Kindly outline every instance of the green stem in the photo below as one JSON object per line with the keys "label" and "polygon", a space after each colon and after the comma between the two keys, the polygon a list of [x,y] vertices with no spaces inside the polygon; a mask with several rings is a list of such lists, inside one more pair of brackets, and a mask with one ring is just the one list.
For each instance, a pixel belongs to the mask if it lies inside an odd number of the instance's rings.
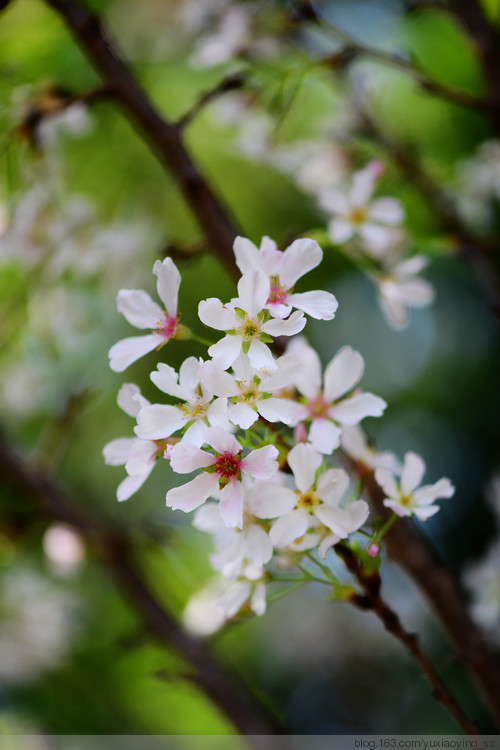
{"label": "green stem", "polygon": [[397,514],[393,513],[387,520],[376,535],[373,541],[376,542],[380,542],[390,530],[398,518]]}
{"label": "green stem", "polygon": [[208,347],[210,347],[216,342],[212,342],[205,339],[193,333],[191,333],[191,335],[190,339],[202,344]]}

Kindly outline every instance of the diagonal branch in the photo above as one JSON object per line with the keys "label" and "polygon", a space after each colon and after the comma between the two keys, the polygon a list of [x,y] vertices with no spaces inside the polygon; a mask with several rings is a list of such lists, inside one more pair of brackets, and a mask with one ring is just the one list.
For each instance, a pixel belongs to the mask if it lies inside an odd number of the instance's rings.
{"label": "diagonal branch", "polygon": [[133,549],[128,539],[117,531],[111,531],[91,519],[74,500],[41,471],[33,469],[4,443],[0,440],[0,474],[3,482],[9,482],[28,496],[40,502],[43,509],[53,519],[67,523],[74,527],[114,577],[143,620],[148,629],[159,641],[176,650],[186,659],[192,670],[192,679],[223,712],[243,735],[276,735],[284,732],[277,719],[262,706],[257,706],[253,697],[246,692],[238,680],[221,668],[208,652],[203,642],[189,635],[161,605],[142,576],[133,558]]}

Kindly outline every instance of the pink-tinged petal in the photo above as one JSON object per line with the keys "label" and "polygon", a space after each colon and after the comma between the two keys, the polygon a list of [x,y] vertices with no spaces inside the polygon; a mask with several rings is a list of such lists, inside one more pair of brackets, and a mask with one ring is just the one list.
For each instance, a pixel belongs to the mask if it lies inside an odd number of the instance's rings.
{"label": "pink-tinged petal", "polygon": [[380,223],[394,226],[400,224],[404,219],[404,211],[401,203],[398,199],[389,197],[383,197],[373,201],[367,212],[369,218]]}
{"label": "pink-tinged petal", "polygon": [[368,517],[370,512],[368,504],[363,500],[359,500],[351,503],[346,507],[346,511],[349,513],[351,520],[351,532],[358,530],[364,524]]}
{"label": "pink-tinged petal", "polygon": [[187,423],[189,418],[178,408],[170,405],[161,405],[155,404],[142,409],[137,416],[137,426],[134,431],[138,437],[143,439],[154,440],[168,437],[181,428]]}
{"label": "pink-tinged petal", "polygon": [[289,295],[288,301],[291,306],[297,308],[313,318],[321,320],[330,320],[334,318],[338,305],[336,298],[328,292],[320,290]]}
{"label": "pink-tinged petal", "polygon": [[[120,483],[117,489],[117,501],[122,502],[128,500],[132,495],[136,493],[149,477],[150,471],[148,473],[140,475],[128,476]],[[152,471],[153,466],[152,464],[151,469]]]}
{"label": "pink-tinged petal", "polygon": [[204,363],[200,368],[200,379],[203,385],[210,393],[220,397],[230,398],[239,395],[239,389],[235,381],[234,377],[227,372],[218,367],[211,361]]}
{"label": "pink-tinged petal", "polygon": [[413,452],[406,452],[403,471],[401,477],[401,488],[403,495],[408,496],[420,485],[426,468],[425,464],[422,458]]}
{"label": "pink-tinged petal", "polygon": [[131,364],[161,345],[164,341],[163,337],[157,334],[151,334],[149,335],[132,337],[124,339],[116,343],[109,351],[110,367],[114,372],[122,372],[128,368]]}
{"label": "pink-tinged petal", "polygon": [[341,348],[328,365],[325,371],[324,380],[324,388],[325,398],[330,402],[337,400],[346,393],[352,390],[362,377],[364,369],[364,361],[360,353],[348,346]]}
{"label": "pink-tinged petal", "polygon": [[342,244],[352,238],[355,232],[354,225],[346,219],[338,218],[330,220],[327,226],[327,231],[328,235],[333,242],[337,244]]}
{"label": "pink-tinged petal", "polygon": [[293,472],[297,488],[303,493],[307,492],[313,485],[315,481],[315,475],[322,462],[323,458],[310,444],[300,443],[291,450],[288,455],[288,463]]}
{"label": "pink-tinged petal", "polygon": [[179,386],[178,381],[178,375],[174,368],[164,363],[159,363],[157,367],[157,371],[153,371],[150,376],[153,383],[163,392],[176,398],[183,400],[185,400],[186,396],[184,389]]}
{"label": "pink-tinged petal", "polygon": [[273,548],[268,534],[263,529],[253,524],[248,530],[246,537],[247,549],[247,557],[256,568],[261,568],[271,559],[273,552]]}
{"label": "pink-tinged petal", "polygon": [[287,320],[276,319],[270,320],[262,325],[262,330],[269,335],[274,337],[279,336],[292,336],[301,332],[307,323],[306,319],[301,311],[295,311]]}
{"label": "pink-tinged petal", "polygon": [[348,512],[344,509],[323,504],[314,507],[314,515],[335,534],[342,538],[346,538],[351,530],[351,518]]}
{"label": "pink-tinged petal", "polygon": [[212,427],[207,430],[206,437],[206,442],[213,447],[216,452],[220,454],[225,453],[237,454],[243,448],[232,434],[218,427]]}
{"label": "pink-tinged petal", "polygon": [[251,502],[251,511],[257,518],[266,519],[276,518],[292,511],[297,503],[297,497],[293,491],[287,488],[275,484],[267,483],[258,486],[253,492]]}
{"label": "pink-tinged petal", "polygon": [[205,442],[205,436],[208,428],[204,421],[199,420],[190,425],[182,437],[182,442],[200,448]]}
{"label": "pink-tinged petal", "polygon": [[224,370],[228,369],[233,363],[239,355],[241,351],[242,339],[239,335],[226,335],[226,336],[208,349],[208,353],[213,358],[216,365]]}
{"label": "pink-tinged petal", "polygon": [[350,210],[350,207],[345,195],[339,191],[330,189],[324,189],[319,195],[319,204],[322,209],[331,214],[339,214],[344,216],[348,214]]}
{"label": "pink-tinged petal", "polygon": [[294,425],[300,420],[302,413],[302,409],[301,405],[289,399],[272,397],[259,400],[256,405],[259,413],[263,418],[270,422],[282,422],[288,425]]}
{"label": "pink-tinged petal", "polygon": [[318,451],[326,455],[330,455],[340,444],[341,429],[335,425],[328,419],[314,419],[309,430],[309,441]]}
{"label": "pink-tinged petal", "polygon": [[278,469],[278,465],[276,460],[278,456],[278,449],[274,446],[268,445],[250,452],[240,463],[242,471],[259,480],[269,480],[274,476]]}
{"label": "pink-tinged petal", "polygon": [[439,480],[439,481],[432,485],[426,485],[415,492],[413,496],[413,501],[415,505],[422,506],[429,505],[439,498],[451,498],[455,492],[455,488],[447,477]]}
{"label": "pink-tinged petal", "polygon": [[259,582],[255,587],[255,588],[250,601],[251,610],[258,616],[261,616],[265,614],[267,605],[266,602],[266,590],[264,582]]}
{"label": "pink-tinged petal", "polygon": [[375,479],[376,481],[386,494],[388,498],[393,498],[397,500],[400,496],[400,492],[393,475],[388,469],[382,468],[377,468],[375,472]]}
{"label": "pink-tinged petal", "polygon": [[243,505],[244,499],[243,488],[240,482],[234,478],[231,478],[227,485],[223,488],[220,494],[219,510],[222,521],[228,528],[237,528],[241,529],[243,525]]}
{"label": "pink-tinged petal", "polygon": [[325,537],[321,542],[319,546],[319,554],[322,559],[326,559],[327,554],[330,549],[336,544],[340,541],[340,537],[332,533]]}
{"label": "pink-tinged petal", "polygon": [[234,424],[245,430],[250,428],[258,418],[257,412],[251,407],[249,405],[239,401],[238,403],[229,405],[228,410],[229,419]]}
{"label": "pink-tinged petal", "polygon": [[282,516],[274,522],[269,533],[270,539],[274,547],[280,549],[288,546],[297,539],[301,537],[306,533],[309,522],[309,518],[307,512],[303,509],[296,509]]}
{"label": "pink-tinged petal", "polygon": [[413,509],[403,505],[396,499],[386,498],[383,502],[383,506],[390,508],[397,516],[402,517],[410,517],[413,513]]}
{"label": "pink-tinged petal", "polygon": [[234,240],[233,249],[235,255],[236,263],[241,273],[242,274],[251,269],[265,270],[262,267],[262,263],[259,250],[249,239],[239,236]]}
{"label": "pink-tinged petal", "polygon": [[350,482],[349,477],[345,471],[341,469],[331,469],[321,474],[318,480],[317,487],[317,495],[323,502],[332,507],[338,507],[348,488]]}
{"label": "pink-tinged petal", "polygon": [[248,316],[253,319],[263,310],[270,295],[270,282],[268,277],[263,271],[256,269],[251,269],[245,272],[238,283],[238,293],[239,297],[236,301],[236,306],[240,307],[247,312]]}
{"label": "pink-tinged petal", "polygon": [[301,394],[310,399],[317,397],[321,388],[322,380],[322,370],[320,358],[316,351],[309,345],[303,337],[298,337],[290,342],[287,348],[287,353],[290,353],[301,364],[295,370],[292,382],[297,387]]}
{"label": "pink-tinged petal", "polygon": [[153,267],[153,272],[157,277],[157,288],[158,294],[164,305],[169,317],[175,318],[177,314],[178,302],[178,295],[181,279],[180,273],[171,258],[166,258],[162,261],[157,260]]}
{"label": "pink-tinged petal", "polygon": [[179,473],[190,473],[196,470],[207,467],[215,463],[215,457],[206,451],[204,451],[197,447],[184,442],[180,442],[174,446],[171,456],[171,467],[174,472]]}
{"label": "pink-tinged petal", "polygon": [[279,277],[283,286],[288,289],[294,286],[297,280],[314,268],[322,261],[323,256],[323,252],[317,242],[311,239],[303,238],[294,241],[284,252]]}
{"label": "pink-tinged petal", "polygon": [[103,451],[104,462],[108,465],[114,466],[125,465],[126,463],[132,446],[136,440],[135,438],[120,438],[113,440],[104,446]]}
{"label": "pink-tinged petal", "polygon": [[156,445],[151,441],[147,440],[137,440],[132,447],[126,464],[125,469],[129,475],[135,476],[151,472],[151,466],[155,464]]}
{"label": "pink-tinged petal", "polygon": [[[276,302],[266,302],[266,307],[274,318],[278,318],[282,319],[288,317],[292,310],[292,305],[288,304]],[[287,296],[287,300],[290,298]]]}
{"label": "pink-tinged petal", "polygon": [[342,424],[353,425],[357,424],[366,417],[380,417],[383,413],[387,405],[385,401],[376,395],[369,393],[361,393],[343,400],[331,408],[329,412],[334,419]]}
{"label": "pink-tinged petal", "polygon": [[165,316],[159,305],[152,300],[149,294],[142,290],[135,290],[123,289],[118,292],[117,301],[118,311],[123,314],[127,321],[136,328],[145,329],[155,329]]}
{"label": "pink-tinged petal", "polygon": [[209,298],[200,302],[198,308],[198,314],[199,318],[204,325],[219,330],[225,331],[234,329],[238,323],[238,319],[233,309],[224,306],[220,299],[216,298]]}
{"label": "pink-tinged petal", "polygon": [[168,491],[166,497],[166,502],[167,506],[175,510],[181,510],[185,512],[189,512],[201,506],[207,499],[211,495],[218,490],[218,477],[214,474],[202,473],[186,484]]}
{"label": "pink-tinged petal", "polygon": [[252,339],[248,352],[248,357],[251,364],[254,369],[263,372],[267,374],[271,374],[275,372],[277,368],[276,362],[268,346],[262,342],[256,339]]}
{"label": "pink-tinged petal", "polygon": [[123,384],[118,393],[117,400],[118,406],[128,415],[135,418],[139,412],[141,408],[150,405],[148,400],[143,397],[138,386],[130,383]]}
{"label": "pink-tinged petal", "polygon": [[430,505],[425,507],[418,507],[414,508],[414,515],[421,521],[425,521],[429,518],[435,515],[439,510],[439,506],[435,505]]}

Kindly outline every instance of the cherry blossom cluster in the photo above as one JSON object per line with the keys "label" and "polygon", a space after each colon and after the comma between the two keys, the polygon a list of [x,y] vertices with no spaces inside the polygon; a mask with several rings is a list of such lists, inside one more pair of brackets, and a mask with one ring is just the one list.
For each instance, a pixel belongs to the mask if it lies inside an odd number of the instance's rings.
{"label": "cherry blossom cluster", "polygon": [[[297,281],[322,262],[322,250],[314,239],[298,239],[282,252],[268,236],[258,246],[240,236],[234,242],[235,261],[241,273],[235,298],[226,302],[214,297],[200,301],[197,315],[204,326],[221,336],[208,347],[207,359],[189,356],[177,370],[161,361],[150,377],[167,402],[150,403],[133,383],[122,385],[117,404],[136,421],[134,437],[116,439],[103,448],[106,463],[125,466],[127,476],[118,487],[117,498],[125,501],[142,486],[158,461],[166,460],[174,474],[191,476],[186,482],[178,482],[166,492],[167,507],[193,514],[193,526],[213,536],[212,565],[225,581],[216,599],[224,618],[233,616],[245,605],[260,615],[266,607],[266,584],[273,582],[280,567],[300,565],[301,558],[316,551],[323,560],[334,545],[359,537],[370,556],[378,555],[380,532],[366,527],[369,511],[367,502],[359,496],[359,482],[352,481],[346,468],[355,465],[373,471],[386,496],[384,504],[394,512],[394,518],[414,515],[423,520],[437,512],[436,498],[452,496],[454,489],[446,478],[431,486],[419,487],[426,466],[414,453],[407,454],[402,468],[393,454],[377,452],[370,444],[359,424],[367,417],[381,417],[386,407],[385,400],[359,388],[365,366],[361,354],[347,345],[340,349],[323,370],[319,356],[302,335],[307,316],[328,322],[334,318],[338,305],[334,295],[324,290],[297,292]],[[121,340],[109,350],[111,369],[121,373],[143,356],[178,339],[201,340],[180,322],[178,302],[181,277],[173,261],[168,258],[153,265],[161,306],[143,290],[123,289],[118,293],[118,309],[132,325],[148,332]]]}

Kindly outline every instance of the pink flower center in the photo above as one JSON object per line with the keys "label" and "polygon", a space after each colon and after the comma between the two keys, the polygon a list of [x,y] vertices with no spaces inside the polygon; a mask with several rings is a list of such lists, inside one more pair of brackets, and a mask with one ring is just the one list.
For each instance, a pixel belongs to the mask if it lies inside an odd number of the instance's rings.
{"label": "pink flower center", "polygon": [[163,320],[159,324],[156,330],[164,337],[165,341],[167,341],[175,336],[177,330],[178,320],[177,316],[169,317],[165,311]]}
{"label": "pink flower center", "polygon": [[229,451],[222,454],[218,454],[214,467],[216,473],[223,479],[228,479],[234,476],[238,476],[240,472],[241,457],[241,453],[235,454],[231,454]]}
{"label": "pink flower center", "polygon": [[312,399],[308,402],[307,406],[309,414],[312,419],[319,418],[324,418],[328,417],[328,412],[330,404],[321,396],[319,396],[314,399]]}
{"label": "pink flower center", "polygon": [[270,290],[270,294],[266,304],[282,304],[286,303],[288,295],[287,289],[280,284],[279,277],[272,277],[271,280]]}

